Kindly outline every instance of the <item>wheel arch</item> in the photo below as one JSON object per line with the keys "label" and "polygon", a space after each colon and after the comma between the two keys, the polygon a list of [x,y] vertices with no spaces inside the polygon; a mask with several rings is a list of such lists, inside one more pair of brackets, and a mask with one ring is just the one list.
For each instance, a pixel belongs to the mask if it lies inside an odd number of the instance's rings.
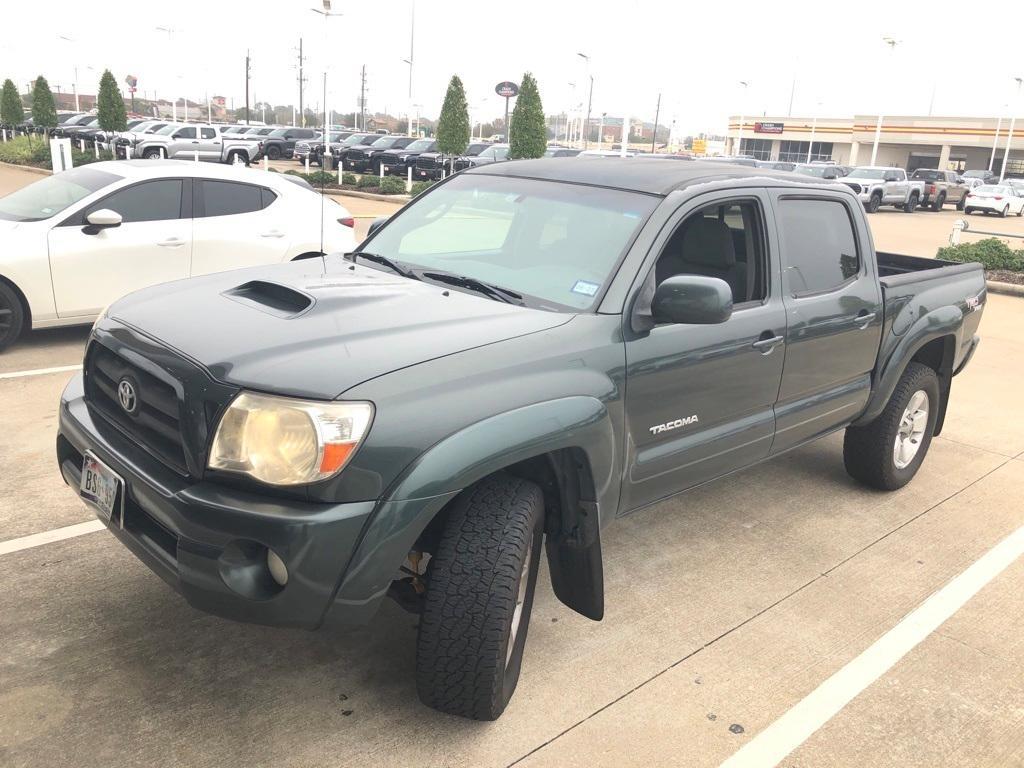
{"label": "wheel arch", "polygon": [[428,548],[444,522],[447,506],[464,489],[497,472],[507,472],[536,482],[544,492],[546,545],[554,592],[564,604],[595,621],[603,617],[603,576],[600,537],[600,514],[613,515],[618,494],[615,433],[605,404],[590,396],[576,396],[530,405],[478,422],[440,441],[415,461],[386,493],[366,527],[331,603],[351,616],[339,621],[361,621],[371,614],[411,549]]}

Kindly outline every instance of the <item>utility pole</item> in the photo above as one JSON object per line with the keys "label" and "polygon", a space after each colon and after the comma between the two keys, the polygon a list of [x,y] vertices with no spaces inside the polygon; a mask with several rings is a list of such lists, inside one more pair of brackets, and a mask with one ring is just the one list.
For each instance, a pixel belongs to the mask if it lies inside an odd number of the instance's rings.
{"label": "utility pole", "polygon": [[361,82],[359,103],[361,119],[361,127],[364,132],[367,130],[366,125],[366,67],[364,63],[361,69]]}
{"label": "utility pole", "polygon": [[656,113],[652,135],[652,141],[651,150],[654,154],[656,147],[656,140],[658,127],[658,123],[660,116],[660,110],[661,94],[659,91],[657,102]]}
{"label": "utility pole", "polygon": [[251,64],[249,50],[247,49],[245,64],[245,101],[246,125],[249,125],[250,120],[249,97]]}
{"label": "utility pole", "polygon": [[298,99],[300,119],[302,127],[305,127],[305,116],[303,103],[304,85],[304,66],[303,39],[300,37],[298,53],[298,65],[299,97]]}

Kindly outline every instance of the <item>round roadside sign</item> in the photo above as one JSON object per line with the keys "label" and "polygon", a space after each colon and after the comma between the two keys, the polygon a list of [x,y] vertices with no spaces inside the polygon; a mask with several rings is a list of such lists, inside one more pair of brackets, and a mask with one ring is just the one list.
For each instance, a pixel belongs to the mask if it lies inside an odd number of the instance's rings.
{"label": "round roadside sign", "polygon": [[508,81],[504,81],[497,84],[494,91],[501,97],[508,98],[512,98],[518,96],[519,89],[516,83]]}

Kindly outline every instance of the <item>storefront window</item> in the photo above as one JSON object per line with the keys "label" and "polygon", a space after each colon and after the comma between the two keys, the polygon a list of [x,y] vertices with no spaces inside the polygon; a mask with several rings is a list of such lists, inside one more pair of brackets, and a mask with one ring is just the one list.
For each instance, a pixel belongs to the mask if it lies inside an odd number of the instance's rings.
{"label": "storefront window", "polygon": [[[797,141],[781,141],[780,148],[779,160],[787,162],[807,162],[809,142]],[[832,160],[833,142],[814,142],[811,151],[810,160]]]}
{"label": "storefront window", "polygon": [[760,139],[753,139],[743,138],[740,145],[740,154],[752,157],[759,160],[770,160],[772,140]]}

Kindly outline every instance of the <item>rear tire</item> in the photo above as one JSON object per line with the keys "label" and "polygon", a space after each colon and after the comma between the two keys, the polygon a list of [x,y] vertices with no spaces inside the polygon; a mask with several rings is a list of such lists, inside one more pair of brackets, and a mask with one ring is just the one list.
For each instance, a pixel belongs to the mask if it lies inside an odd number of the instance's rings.
{"label": "rear tire", "polygon": [[956,208],[959,211],[965,211],[966,205],[966,192],[957,203]]}
{"label": "rear tire", "polygon": [[417,640],[417,691],[422,703],[443,712],[479,720],[494,720],[502,714],[515,689],[520,671],[540,559],[544,509],[542,492],[536,484],[501,473],[482,481],[463,492],[453,503],[440,541],[427,567],[427,592]]}
{"label": "rear tire", "polygon": [[1000,218],[1006,218],[1008,214],[1009,208],[1008,204],[1007,206],[1006,204],[999,214]]}
{"label": "rear tire", "polygon": [[228,156],[228,164],[234,165],[237,161],[247,167],[249,166],[249,161],[247,155],[241,151],[231,151]]}
{"label": "rear tire", "polygon": [[0,282],[0,352],[12,344],[20,335],[24,327],[25,315],[23,306],[17,293],[6,283]]}
{"label": "rear tire", "polygon": [[939,195],[931,207],[932,211],[938,212],[943,210],[943,207],[945,203],[946,197],[945,193],[940,193]]}
{"label": "rear tire", "polygon": [[[939,379],[933,368],[912,361],[907,367],[882,413],[867,425],[847,428],[844,441],[844,462],[847,473],[863,484],[883,490],[895,490],[907,484],[915,475],[928,452],[940,404]],[[924,416],[912,408],[912,402],[924,394]]]}

